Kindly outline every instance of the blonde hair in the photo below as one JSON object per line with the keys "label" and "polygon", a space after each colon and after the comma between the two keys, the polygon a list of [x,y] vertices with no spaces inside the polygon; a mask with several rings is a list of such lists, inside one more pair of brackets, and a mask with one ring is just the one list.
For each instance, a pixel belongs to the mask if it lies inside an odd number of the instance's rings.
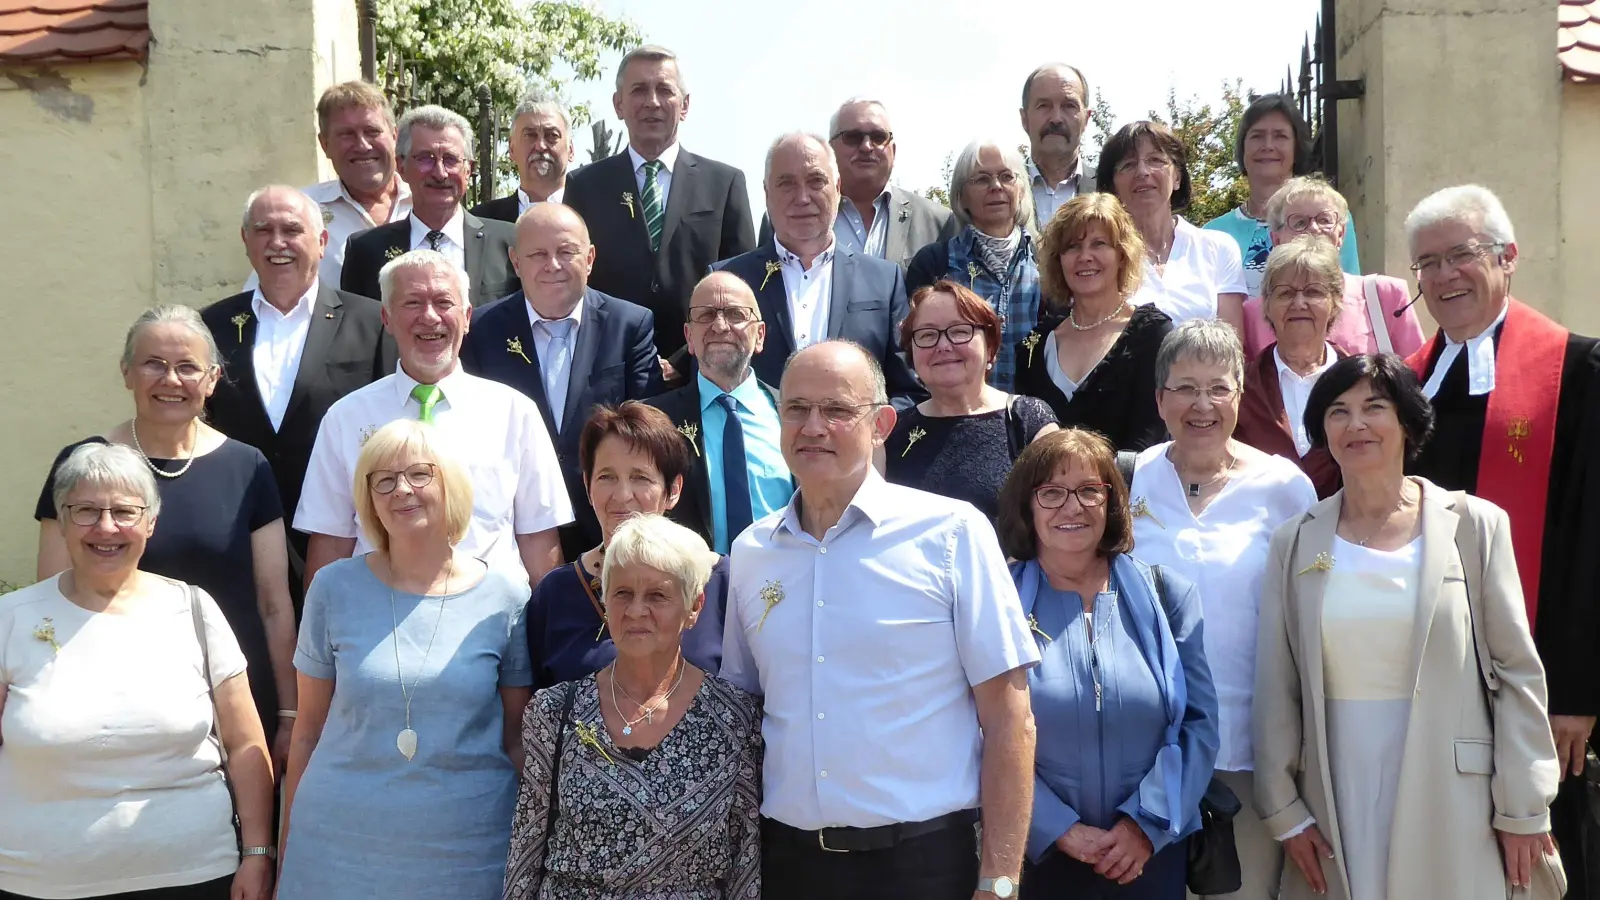
{"label": "blonde hair", "polygon": [[1291,203],[1302,200],[1322,200],[1333,206],[1339,216],[1341,229],[1349,220],[1349,210],[1347,201],[1337,190],[1319,177],[1311,176],[1298,176],[1290,179],[1269,198],[1265,212],[1267,224],[1271,232],[1282,232],[1287,226],[1287,208]]}
{"label": "blonde hair", "polygon": [[349,81],[330,86],[322,93],[317,105],[318,129],[320,135],[327,135],[330,118],[337,112],[350,108],[368,109],[380,112],[392,129],[394,125],[393,111],[385,94],[374,85],[363,81]]}
{"label": "blonde hair", "polygon": [[685,609],[691,609],[704,590],[714,566],[719,558],[697,533],[660,515],[635,515],[616,528],[606,548],[602,573],[602,593],[608,595],[613,570],[632,565],[646,566],[666,574],[680,589]]}
{"label": "blonde hair", "polygon": [[401,419],[389,423],[366,440],[358,457],[353,478],[352,494],[359,524],[373,547],[385,552],[389,551],[389,536],[377,514],[376,502],[368,481],[372,473],[409,451],[436,467],[435,481],[441,486],[447,539],[453,545],[459,542],[467,531],[473,512],[473,487],[466,469],[440,445],[437,432],[431,425],[410,419]]}
{"label": "blonde hair", "polygon": [[1044,226],[1037,255],[1041,293],[1050,308],[1063,308],[1073,299],[1059,259],[1070,243],[1084,238],[1092,226],[1099,225],[1105,228],[1118,256],[1118,291],[1125,299],[1136,293],[1142,281],[1145,244],[1132,218],[1115,195],[1108,193],[1080,194],[1064,204]]}
{"label": "blonde hair", "polygon": [[[1328,288],[1331,300],[1329,326],[1336,320],[1341,310],[1345,276],[1341,268],[1339,250],[1331,243],[1317,235],[1307,234],[1273,248],[1266,262],[1260,289],[1264,317],[1269,302],[1268,298],[1274,287],[1292,277],[1297,272],[1305,274],[1311,282]],[[1276,328],[1270,317],[1265,317],[1275,333]]]}

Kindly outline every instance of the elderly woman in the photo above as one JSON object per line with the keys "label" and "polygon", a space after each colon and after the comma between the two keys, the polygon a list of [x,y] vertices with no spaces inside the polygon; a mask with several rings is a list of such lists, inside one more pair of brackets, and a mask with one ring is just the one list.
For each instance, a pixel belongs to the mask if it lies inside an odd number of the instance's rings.
{"label": "elderly woman", "polygon": [[[1423,332],[1410,302],[1406,281],[1382,275],[1356,276],[1341,255],[1343,268],[1336,297],[1341,296],[1345,312],[1336,319],[1327,340],[1346,354],[1392,352],[1406,357],[1422,346]],[[1273,246],[1282,245],[1305,235],[1329,242],[1337,254],[1348,233],[1348,206],[1342,195],[1321,179],[1305,177],[1290,180],[1272,198],[1265,208]],[[1255,294],[1245,303],[1245,342],[1247,354],[1254,359],[1275,339],[1265,314],[1265,293]]]}
{"label": "elderly woman", "polygon": [[1049,311],[1018,346],[1017,390],[1048,402],[1059,421],[1100,432],[1119,450],[1138,451],[1166,439],[1166,429],[1151,398],[1155,394],[1154,363],[1161,342],[1173,327],[1171,317],[1155,307],[1131,302],[1141,283],[1145,249],[1136,225],[1118,200],[1110,194],[1092,193],[1073,198],[1047,223],[1041,240],[1040,283]]}
{"label": "elderly woman", "polygon": [[197,312],[183,305],[156,306],[141,314],[127,332],[120,367],[125,386],[132,395],[133,418],[63,450],[53,465],[34,514],[40,525],[37,572],[41,581],[65,569],[70,561],[53,502],[55,469],[75,448],[91,443],[131,446],[155,477],[165,511],[162,528],[151,536],[143,562],[145,571],[195,585],[214,598],[232,629],[247,663],[246,674],[277,772],[286,765],[290,731],[297,704],[293,662],[296,622],[290,593],[284,513],[269,463],[258,449],[226,437],[203,422],[204,405],[221,376],[217,344]]}
{"label": "elderly woman", "polygon": [[910,261],[906,275],[906,291],[912,292],[946,278],[967,286],[992,306],[1000,322],[1001,336],[988,383],[1003,391],[1012,391],[1015,374],[1014,346],[1035,326],[1040,310],[1039,282],[1033,240],[1024,229],[1033,218],[1033,201],[1024,161],[1016,149],[997,141],[975,141],[959,154],[952,171],[948,194],[960,231],[947,241],[939,241],[921,248]]}
{"label": "elderly woman", "polygon": [[1137,304],[1154,304],[1176,322],[1219,317],[1239,330],[1243,327],[1242,307],[1247,293],[1238,246],[1225,235],[1199,229],[1177,214],[1190,204],[1192,190],[1185,146],[1165,124],[1141,120],[1122,127],[1104,146],[1097,171],[1098,190],[1115,194],[1132,217],[1142,237],[1146,252],[1142,285],[1132,301]]}
{"label": "elderly woman", "polygon": [[[1182,574],[1197,585],[1205,612],[1205,648],[1219,700],[1220,740],[1215,777],[1242,798],[1250,796],[1252,767],[1251,700],[1256,685],[1254,665],[1258,610],[1271,536],[1278,526],[1303,513],[1317,501],[1312,483],[1293,462],[1256,450],[1235,438],[1245,360],[1235,331],[1218,320],[1200,320],[1182,324],[1167,337],[1156,360],[1157,404],[1173,440],[1144,450],[1137,459],[1132,489],[1135,543],[1142,561]],[[1245,808],[1233,821],[1243,880],[1240,891],[1225,896],[1248,900],[1269,896],[1282,864],[1278,846],[1260,821]]]}
{"label": "elderly woman", "polygon": [[532,690],[521,615],[529,590],[521,580],[501,574],[457,548],[473,516],[473,487],[464,466],[440,451],[442,444],[432,425],[403,419],[384,426],[365,442],[356,464],[352,490],[359,522],[374,550],[321,568],[309,586],[297,653],[301,701],[286,781],[286,820],[279,900],[315,900],[354,896],[484,898],[499,897],[515,800],[521,715]]}
{"label": "elderly woman", "polygon": [[762,749],[759,700],[688,662],[681,641],[704,612],[704,588],[717,557],[697,534],[655,514],[632,517],[613,532],[603,567],[604,606],[615,640],[616,658],[600,672],[537,693],[524,720],[525,767],[516,809],[504,893],[505,900],[690,900],[758,900],[761,894],[759,816]]}
{"label": "elderly woman", "polygon": [[1311,481],[1320,499],[1330,496],[1339,488],[1338,467],[1325,449],[1312,447],[1304,416],[1307,402],[1318,377],[1346,354],[1329,342],[1331,327],[1343,313],[1339,292],[1344,279],[1335,247],[1325,241],[1305,235],[1274,249],[1267,263],[1263,283],[1266,319],[1277,339],[1247,366],[1235,437],[1242,443],[1295,462]]}
{"label": "elderly woman", "polygon": [[[618,527],[636,515],[664,515],[677,506],[692,468],[691,447],[665,412],[636,401],[625,401],[620,406],[597,406],[579,435],[579,460],[588,497],[602,530],[602,543],[573,562],[548,573],[534,589],[525,612],[527,639],[536,690],[589,675],[610,664],[617,652],[600,597],[600,575],[611,538]],[[705,590],[706,603],[694,626],[683,637],[683,654],[696,666],[715,675],[720,666],[727,579],[727,559],[721,557],[713,567]]]}
{"label": "elderly woman", "polygon": [[66,562],[65,570],[0,598],[0,832],[0,898],[135,897],[165,900],[267,900],[271,895],[273,840],[272,773],[262,728],[244,673],[247,664],[227,620],[205,590],[139,569],[164,504],[144,456],[119,444],[87,443],[71,451],[54,469],[50,520]]}
{"label": "elderly woman", "polygon": [[1005,553],[1016,561],[1011,570],[1043,660],[1028,673],[1037,738],[1033,808],[1022,881],[1028,898],[1180,900],[1185,896],[1187,836],[1200,828],[1199,801],[1210,780],[1217,749],[1217,700],[1203,647],[1200,599],[1192,583],[1171,569],[1156,571],[1127,555],[1134,544],[1127,489],[1117,469],[1112,446],[1093,432],[1070,428],[1032,443],[1019,459],[1003,489],[998,533]]}
{"label": "elderly woman", "polygon": [[[1254,99],[1244,111],[1234,139],[1235,164],[1248,181],[1249,193],[1242,205],[1204,224],[1205,229],[1220,231],[1233,238],[1240,249],[1249,297],[1258,297],[1268,255],[1275,244],[1267,219],[1270,200],[1291,178],[1310,173],[1313,137],[1291,94],[1269,94]],[[1336,243],[1341,243],[1341,264],[1345,272],[1360,274],[1355,234],[1346,216],[1337,231]]]}
{"label": "elderly woman", "polygon": [[1293,520],[1274,535],[1260,615],[1255,706],[1255,806],[1294,863],[1283,872],[1281,900],[1325,895],[1338,900],[1439,897],[1455,900],[1500,900],[1513,894],[1557,900],[1566,886],[1548,829],[1560,772],[1546,713],[1546,681],[1528,625],[1506,512],[1488,502],[1403,473],[1432,428],[1432,411],[1414,375],[1398,357],[1361,355],[1337,361],[1314,386],[1306,415],[1315,445],[1327,448],[1341,469],[1344,489]]}
{"label": "elderly woman", "polygon": [[1030,442],[1057,429],[1056,418],[1045,403],[1033,397],[1011,395],[985,383],[985,375],[993,366],[1001,340],[999,317],[981,297],[957,282],[942,278],[933,285],[919,289],[910,297],[909,315],[901,324],[901,346],[910,348],[913,366],[931,397],[899,416],[886,444],[886,480],[969,502],[994,521],[1001,486],[1015,459]]}

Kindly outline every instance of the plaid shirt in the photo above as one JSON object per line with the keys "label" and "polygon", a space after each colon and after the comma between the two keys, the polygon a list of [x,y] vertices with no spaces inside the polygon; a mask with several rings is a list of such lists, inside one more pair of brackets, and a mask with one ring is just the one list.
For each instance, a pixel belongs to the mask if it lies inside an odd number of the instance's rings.
{"label": "plaid shirt", "polygon": [[1015,376],[1015,347],[1036,325],[1040,311],[1040,293],[1038,271],[1030,235],[1024,232],[1006,273],[993,273],[984,262],[977,248],[974,228],[969,225],[949,241],[949,277],[959,283],[964,283],[993,307],[1000,320],[1001,340],[989,383],[998,389],[1013,392]]}

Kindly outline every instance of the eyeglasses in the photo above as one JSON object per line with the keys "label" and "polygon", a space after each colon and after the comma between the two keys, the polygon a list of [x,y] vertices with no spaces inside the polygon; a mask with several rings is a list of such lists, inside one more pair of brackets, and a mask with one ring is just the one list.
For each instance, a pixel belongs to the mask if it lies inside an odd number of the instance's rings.
{"label": "eyeglasses", "polygon": [[710,325],[720,318],[731,327],[739,327],[759,319],[756,311],[747,307],[737,306],[720,307],[716,306],[692,306],[689,310],[690,322],[701,325]]}
{"label": "eyeglasses", "polygon": [[1120,162],[1114,169],[1115,174],[1124,175],[1133,174],[1142,166],[1149,171],[1158,172],[1165,170],[1172,165],[1172,161],[1162,155],[1153,155],[1140,159],[1131,157]]}
{"label": "eyeglasses", "polygon": [[166,361],[158,358],[150,358],[139,364],[137,368],[141,375],[152,380],[165,379],[169,374],[174,374],[181,382],[192,383],[200,381],[212,368],[190,361],[180,362],[176,364],[170,364]]}
{"label": "eyeglasses", "polygon": [[1297,288],[1287,285],[1275,287],[1268,293],[1267,298],[1271,303],[1290,303],[1298,297],[1304,297],[1308,303],[1321,303],[1330,302],[1332,295],[1331,290],[1333,286],[1314,284],[1303,288]]}
{"label": "eyeglasses", "polygon": [[1238,388],[1231,386],[1218,384],[1202,389],[1193,385],[1183,385],[1176,387],[1169,387],[1163,386],[1162,390],[1168,394],[1176,397],[1184,403],[1193,404],[1203,395],[1207,397],[1214,403],[1225,403],[1235,394],[1239,392]]}
{"label": "eyeglasses", "polygon": [[441,166],[446,173],[456,173],[470,161],[452,154],[447,154],[442,157],[438,157],[431,153],[419,153],[411,155],[411,160],[421,173],[430,173]]}
{"label": "eyeglasses", "polygon": [[942,329],[928,327],[915,329],[912,333],[912,342],[916,347],[927,349],[936,347],[941,336],[947,339],[951,345],[964,345],[971,342],[975,336],[978,327],[970,323],[960,322]]}
{"label": "eyeglasses", "polygon": [[1332,229],[1338,226],[1341,218],[1335,213],[1330,211],[1323,211],[1313,216],[1299,215],[1292,215],[1287,217],[1285,223],[1288,230],[1294,233],[1303,233],[1311,229],[1313,225],[1325,229]]}
{"label": "eyeglasses", "polygon": [[1008,170],[997,174],[999,175],[981,172],[971,176],[968,182],[984,190],[992,188],[997,185],[1008,188],[1014,185],[1018,179],[1014,172]]}
{"label": "eyeglasses", "polygon": [[834,135],[834,140],[840,140],[848,146],[854,148],[860,147],[865,141],[870,140],[872,144],[878,147],[884,147],[893,140],[893,132],[877,129],[867,131],[852,129],[841,131]]}
{"label": "eyeglasses", "polygon": [[884,404],[877,403],[851,404],[835,401],[810,402],[795,400],[783,402],[780,409],[780,417],[783,423],[790,425],[803,425],[809,422],[814,411],[819,411],[827,424],[835,428],[849,426],[860,420],[866,413]]}
{"label": "eyeglasses", "polygon": [[382,470],[374,470],[367,475],[368,487],[377,494],[386,495],[393,493],[397,489],[401,476],[412,489],[419,489],[427,486],[434,480],[436,473],[436,465],[429,463],[420,463],[407,467],[404,471]]}
{"label": "eyeglasses", "polygon": [[110,507],[100,507],[89,504],[69,504],[65,508],[72,523],[79,526],[88,527],[97,525],[108,512],[114,526],[124,528],[133,526],[142,520],[147,507],[135,505],[121,505]]}
{"label": "eyeglasses", "polygon": [[1109,500],[1110,485],[1105,483],[1087,483],[1075,488],[1069,488],[1057,485],[1045,485],[1034,490],[1034,501],[1043,509],[1058,509],[1064,506],[1069,496],[1075,496],[1083,508],[1094,508],[1102,506]]}
{"label": "eyeglasses", "polygon": [[1457,270],[1491,253],[1500,254],[1507,245],[1500,243],[1480,244],[1473,242],[1455,247],[1441,256],[1429,254],[1418,258],[1409,268],[1417,275],[1432,276],[1439,274],[1442,267],[1447,267],[1452,271]]}

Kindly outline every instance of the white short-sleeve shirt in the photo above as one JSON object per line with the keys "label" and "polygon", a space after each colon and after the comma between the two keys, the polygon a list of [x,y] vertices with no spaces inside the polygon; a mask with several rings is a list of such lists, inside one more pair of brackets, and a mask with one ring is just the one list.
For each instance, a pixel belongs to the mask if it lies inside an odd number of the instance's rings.
{"label": "white short-sleeve shirt", "polygon": [[1223,232],[1198,228],[1179,216],[1177,220],[1172,247],[1164,271],[1159,272],[1149,260],[1145,259],[1141,287],[1131,300],[1136,305],[1152,304],[1171,317],[1175,325],[1192,319],[1216,317],[1218,309],[1217,296],[1230,293],[1248,294],[1240,250],[1232,237]]}
{"label": "white short-sleeve shirt", "polygon": [[[438,382],[444,396],[433,410],[433,421],[446,447],[452,450],[473,481],[473,516],[459,548],[500,571],[526,578],[514,535],[535,533],[573,522],[573,514],[551,439],[534,402],[514,389],[458,370]],[[395,419],[420,417],[420,406],[410,395],[417,382],[401,369],[338,400],[321,421],[293,527],[303,532],[357,539],[355,556],[373,550],[357,521],[352,492],[356,462],[362,445],[376,431]]]}
{"label": "white short-sleeve shirt", "polygon": [[802,830],[924,821],[978,805],[982,745],[972,686],[1040,659],[993,527],[971,504],[888,483],[872,471],[837,524],[819,542],[802,529],[796,499],[747,528],[732,544],[722,677],[765,698],[764,815]]}
{"label": "white short-sleeve shirt", "polygon": [[[220,752],[210,736],[214,716],[186,586],[164,580],[125,612],[93,613],[71,602],[59,591],[60,575],[0,597],[0,692],[7,696],[0,722],[0,891],[45,898],[86,897],[144,891],[208,881],[231,875],[239,865],[230,798],[220,770]],[[199,591],[213,685],[245,672],[246,662],[233,633],[213,599]]]}

